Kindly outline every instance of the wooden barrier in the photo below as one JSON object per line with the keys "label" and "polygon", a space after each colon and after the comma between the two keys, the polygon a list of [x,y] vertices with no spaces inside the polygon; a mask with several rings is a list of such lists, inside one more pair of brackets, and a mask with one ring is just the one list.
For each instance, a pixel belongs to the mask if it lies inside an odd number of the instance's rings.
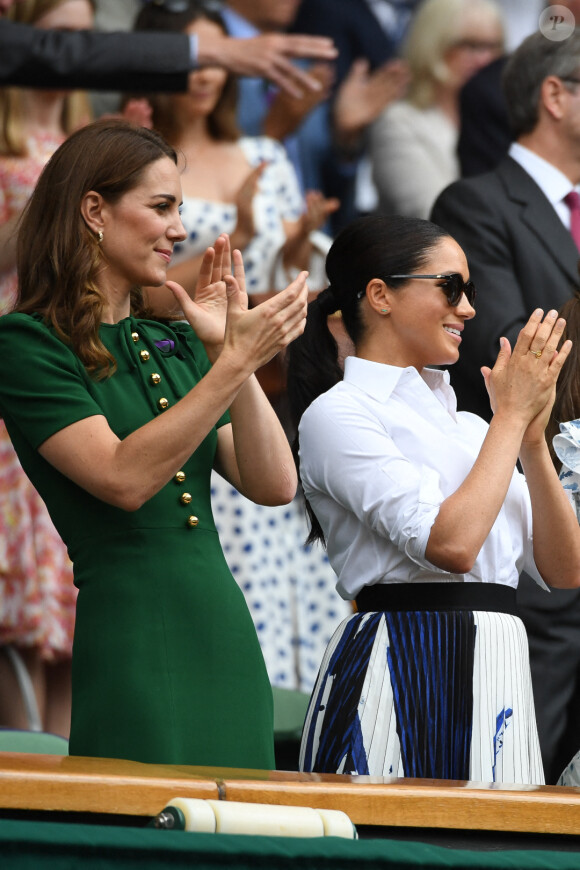
{"label": "wooden barrier", "polygon": [[542,786],[498,786],[479,783],[311,774],[277,771],[255,771],[220,768],[151,765],[121,760],[0,753],[0,811],[9,810],[95,813],[153,817],[175,796],[306,806],[343,810],[356,825],[567,835],[580,835],[580,789]]}

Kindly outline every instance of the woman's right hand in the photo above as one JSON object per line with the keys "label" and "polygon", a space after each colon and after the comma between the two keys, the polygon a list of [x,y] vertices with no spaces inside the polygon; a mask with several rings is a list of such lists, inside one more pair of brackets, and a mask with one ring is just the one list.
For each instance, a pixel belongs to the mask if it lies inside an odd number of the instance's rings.
{"label": "woman's right hand", "polygon": [[[208,248],[205,253],[194,300],[175,282],[167,282],[185,316],[203,343],[212,363],[223,353],[231,358],[234,366],[244,369],[248,376],[271,359],[302,333],[305,324],[308,292],[306,281],[308,273],[303,272],[284,290],[249,310],[242,254],[236,249],[231,256],[228,236],[223,234],[217,239],[213,248]],[[233,257],[233,275],[231,267]]]}
{"label": "woman's right hand", "polygon": [[572,346],[570,341],[565,341],[559,352],[557,348],[565,327],[565,321],[557,316],[557,312],[552,310],[544,318],[542,309],[537,309],[520,332],[513,353],[507,339],[502,337],[500,351],[493,369],[482,367],[482,372],[494,414],[508,414],[521,423],[524,432],[533,420],[537,430],[545,428],[553,401],[557,378]]}
{"label": "woman's right hand", "polygon": [[225,340],[222,355],[242,364],[245,360],[249,375],[268,362],[303,332],[305,324],[308,299],[307,272],[303,271],[282,291],[251,309],[248,309],[244,267],[241,252],[236,249],[233,253],[233,275],[225,277],[228,300],[228,309]]}

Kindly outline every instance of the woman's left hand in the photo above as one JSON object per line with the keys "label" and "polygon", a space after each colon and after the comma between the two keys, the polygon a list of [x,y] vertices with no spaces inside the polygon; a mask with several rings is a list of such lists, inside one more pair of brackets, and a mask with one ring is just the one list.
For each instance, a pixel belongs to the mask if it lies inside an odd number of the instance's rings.
{"label": "woman's left hand", "polygon": [[525,427],[521,445],[533,446],[544,442],[544,434],[555,398],[556,383],[562,367],[571,349],[572,342],[567,340],[558,348],[565,326],[565,320],[557,316],[557,312],[553,309],[543,318],[543,311],[537,309],[520,332],[513,353],[506,338],[502,338],[502,348],[493,370],[486,366],[481,369],[488,391],[493,412],[498,410],[498,397],[503,397],[503,406],[522,414]]}
{"label": "woman's left hand", "polygon": [[[232,274],[230,241],[228,234],[221,234],[212,247],[207,248],[203,258],[193,300],[180,285],[168,280],[167,285],[174,295],[179,306],[190,324],[205,346],[212,361],[216,358],[223,345],[227,312],[226,286],[225,277]],[[247,309],[247,297],[243,280],[240,285],[240,304]]]}

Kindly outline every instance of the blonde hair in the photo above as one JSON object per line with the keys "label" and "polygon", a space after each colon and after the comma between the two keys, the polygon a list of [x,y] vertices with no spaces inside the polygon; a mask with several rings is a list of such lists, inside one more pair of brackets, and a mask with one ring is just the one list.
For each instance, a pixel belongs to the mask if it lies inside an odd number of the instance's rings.
{"label": "blonde hair", "polygon": [[[0,154],[21,157],[28,155],[25,132],[22,89],[6,87],[0,89]],[[67,136],[83,124],[91,120],[92,115],[88,98],[84,92],[78,91],[68,94],[64,99],[61,120],[62,132]],[[14,3],[5,15],[7,19],[22,24],[33,25],[42,17],[67,0],[20,0]],[[95,11],[95,0],[88,0],[91,6]]]}
{"label": "blonde hair", "polygon": [[436,85],[447,82],[449,75],[449,71],[445,61],[445,55],[461,38],[465,26],[472,18],[484,16],[497,22],[503,34],[503,20],[500,7],[492,0],[424,0],[414,15],[402,52],[409,66],[411,78],[407,99],[419,108],[427,108],[434,103]]}

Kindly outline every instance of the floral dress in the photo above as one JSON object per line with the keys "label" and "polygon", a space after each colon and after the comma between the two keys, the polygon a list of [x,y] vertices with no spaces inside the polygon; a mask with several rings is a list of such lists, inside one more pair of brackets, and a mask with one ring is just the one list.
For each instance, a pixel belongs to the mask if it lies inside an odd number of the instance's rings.
{"label": "floral dress", "polygon": [[[71,656],[76,594],[72,579],[72,568],[66,549],[49,516],[44,503],[24,473],[2,421],[0,421],[0,646],[11,643],[25,647],[38,647],[45,661]],[[27,139],[28,155],[24,157],[0,156],[0,226],[23,209],[45,164],[64,138],[46,134],[39,134]],[[0,315],[7,313],[14,305],[17,283],[16,270],[0,273]]]}

